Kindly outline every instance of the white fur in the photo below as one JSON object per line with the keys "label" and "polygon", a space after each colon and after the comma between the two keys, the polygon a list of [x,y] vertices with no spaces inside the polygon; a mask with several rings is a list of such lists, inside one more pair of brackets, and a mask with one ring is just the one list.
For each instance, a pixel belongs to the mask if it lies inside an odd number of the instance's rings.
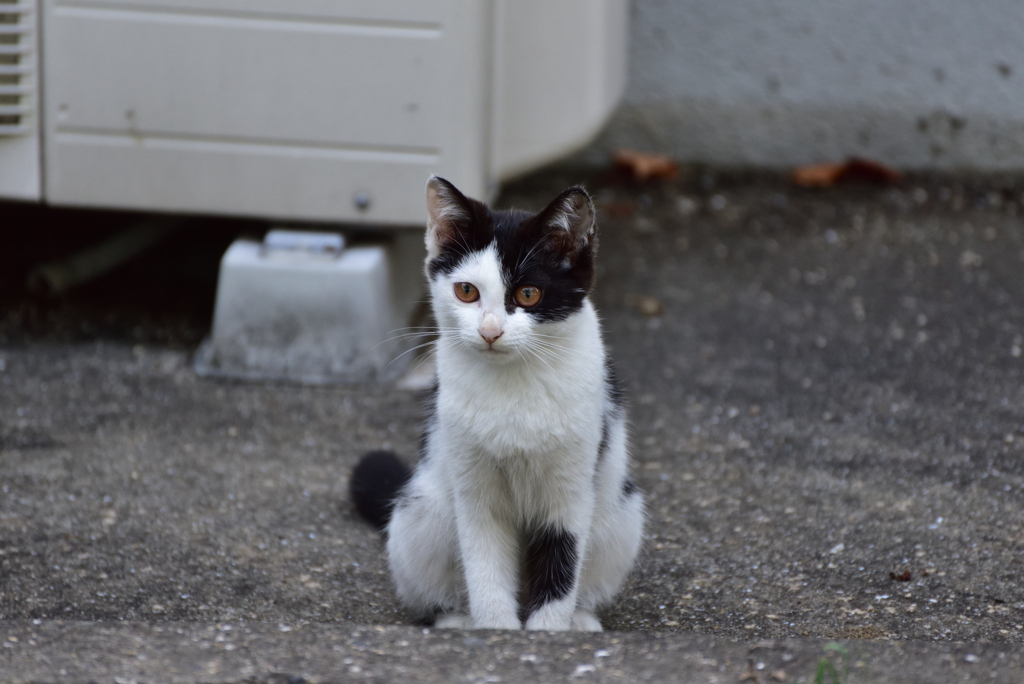
{"label": "white fur", "polygon": [[[605,356],[598,318],[588,299],[580,311],[559,322],[536,323],[522,308],[508,315],[498,258],[494,246],[469,257],[452,273],[431,281],[431,297],[441,333],[437,351],[439,386],[436,417],[428,429],[426,453],[394,510],[388,529],[387,554],[399,597],[410,609],[426,617],[441,609],[436,626],[519,629],[520,567],[524,533],[549,524],[576,535],[578,557],[572,589],[566,597],[546,603],[527,618],[526,629],[601,630],[593,611],[613,598],[630,570],[639,549],[643,524],[642,497],[622,493],[628,465],[625,416],[610,403],[604,379]],[[454,283],[471,281],[481,293],[478,301],[465,304],[454,296]],[[605,416],[609,419],[608,449],[600,464],[596,464]],[[503,334],[490,347],[480,333],[497,325]]]}

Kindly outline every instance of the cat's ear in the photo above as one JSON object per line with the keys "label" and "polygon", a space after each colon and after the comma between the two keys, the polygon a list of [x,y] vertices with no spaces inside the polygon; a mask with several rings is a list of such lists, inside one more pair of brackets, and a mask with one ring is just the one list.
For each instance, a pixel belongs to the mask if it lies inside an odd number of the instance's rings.
{"label": "cat's ear", "polygon": [[568,254],[580,252],[586,248],[595,246],[596,228],[596,213],[592,200],[586,191],[580,186],[574,186],[566,190],[553,200],[537,217],[545,227],[549,237],[561,251]]}
{"label": "cat's ear", "polygon": [[446,244],[460,240],[469,229],[472,216],[472,202],[448,181],[434,174],[428,181],[426,189],[426,201],[428,212],[428,221],[426,237],[426,243],[429,259],[436,258]]}

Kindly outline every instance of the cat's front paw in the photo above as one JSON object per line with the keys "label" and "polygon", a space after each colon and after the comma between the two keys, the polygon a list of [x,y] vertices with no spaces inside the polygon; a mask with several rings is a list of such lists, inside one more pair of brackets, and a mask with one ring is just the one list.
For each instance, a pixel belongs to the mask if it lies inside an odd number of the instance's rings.
{"label": "cat's front paw", "polygon": [[469,615],[454,613],[437,616],[434,623],[434,627],[438,629],[459,629],[463,630],[472,628],[472,621]]}
{"label": "cat's front paw", "polygon": [[520,630],[522,626],[517,618],[497,619],[487,619],[475,620],[469,615],[457,613],[450,613],[437,616],[433,626],[438,629],[457,629],[462,630],[485,629],[499,629]]}
{"label": "cat's front paw", "polygon": [[566,631],[570,629],[570,616],[565,615],[564,607],[560,610],[552,604],[547,604],[528,617],[524,628],[528,630],[549,631]]}
{"label": "cat's front paw", "polygon": [[603,631],[602,625],[593,612],[583,609],[578,609],[574,614],[570,623],[570,629],[577,631],[599,632]]}
{"label": "cat's front paw", "polygon": [[512,617],[508,618],[499,618],[472,620],[467,629],[490,629],[513,630],[522,630],[522,625],[517,617]]}

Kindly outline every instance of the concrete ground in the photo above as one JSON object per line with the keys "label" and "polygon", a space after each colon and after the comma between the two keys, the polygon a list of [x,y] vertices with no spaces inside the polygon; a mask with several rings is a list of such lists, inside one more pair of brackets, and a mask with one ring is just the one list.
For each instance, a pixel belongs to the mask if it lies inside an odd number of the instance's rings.
{"label": "concrete ground", "polygon": [[[731,176],[691,168],[678,182],[640,187],[603,174],[557,169],[508,187],[499,203],[537,209],[569,182],[585,181],[598,202],[602,230],[596,301],[629,397],[637,481],[649,493],[648,539],[635,575],[603,617],[608,632],[597,636],[426,632],[412,625],[393,597],[376,532],[356,518],[346,498],[347,475],[361,452],[382,447],[415,454],[422,397],[390,386],[322,387],[246,384],[199,379],[188,364],[195,335],[151,335],[72,297],[57,305],[8,297],[0,327],[0,681],[284,681],[313,680],[509,681],[562,679],[749,682],[814,681],[821,658],[851,662],[850,682],[1022,681],[1024,652],[1024,384],[1024,180],[1013,178],[914,177],[897,189],[854,186],[822,191],[796,190],[781,176]],[[119,276],[111,273],[108,290],[131,290]],[[186,311],[178,328],[196,328]]]}

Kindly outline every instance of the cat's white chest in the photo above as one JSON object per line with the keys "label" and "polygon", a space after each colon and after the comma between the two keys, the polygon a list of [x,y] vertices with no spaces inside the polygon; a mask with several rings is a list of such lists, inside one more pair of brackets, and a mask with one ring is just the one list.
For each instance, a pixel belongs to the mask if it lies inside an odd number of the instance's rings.
{"label": "cat's white chest", "polygon": [[589,447],[599,433],[601,423],[602,387],[601,368],[580,367],[555,375],[510,372],[478,375],[463,373],[442,385],[438,408],[441,424],[459,442],[476,453],[490,455],[498,458],[537,455]]}

